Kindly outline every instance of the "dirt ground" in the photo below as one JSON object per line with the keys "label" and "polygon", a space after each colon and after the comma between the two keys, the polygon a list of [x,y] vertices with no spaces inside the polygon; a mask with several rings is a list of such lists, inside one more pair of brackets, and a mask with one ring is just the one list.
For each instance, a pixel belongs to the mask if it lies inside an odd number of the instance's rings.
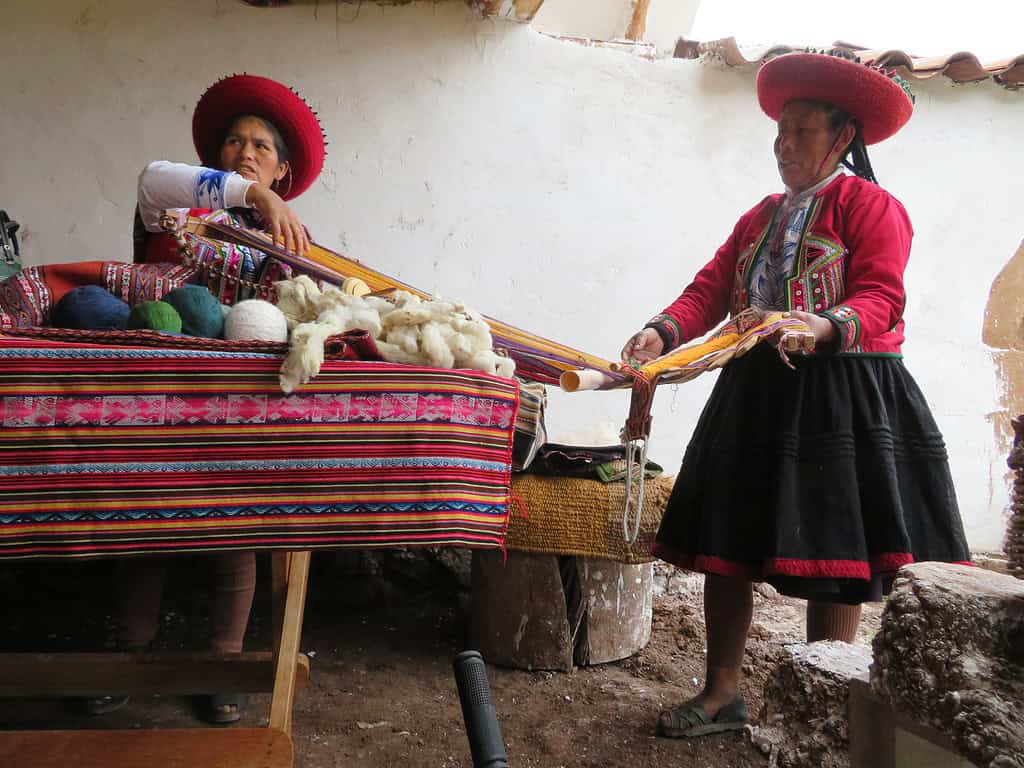
{"label": "dirt ground", "polygon": [[[436,768],[469,768],[472,764],[451,666],[451,658],[462,649],[469,595],[456,578],[440,576],[427,565],[411,578],[407,568],[400,578],[382,578],[381,572],[357,574],[331,554],[314,555],[302,648],[311,660],[311,685],[298,695],[294,715],[295,764],[301,768],[344,766],[420,766]],[[653,725],[660,710],[694,694],[700,688],[704,655],[700,577],[659,567],[651,643],[638,655],[620,662],[576,669],[571,674],[487,668],[510,766],[554,768],[574,766],[744,767],[768,765],[766,760],[743,734],[717,735],[693,743],[656,738]],[[110,594],[116,571],[111,563],[0,567],[0,587],[6,595],[2,650],[94,649],[111,641]],[[136,698],[125,710],[101,717],[84,716],[72,700],[0,700],[0,729],[193,727],[199,720],[192,701],[173,697]],[[802,603],[766,591],[755,593],[755,613],[745,666],[744,694],[752,715],[760,710],[763,681],[786,643],[802,639]],[[203,581],[194,567],[173,569],[165,600],[159,647],[200,647],[205,626]],[[268,647],[269,605],[264,595],[267,574],[261,561],[260,584],[246,648]],[[253,696],[243,725],[265,724],[269,708],[269,695]],[[871,606],[862,624],[860,641],[868,642],[878,626],[880,606]]]}

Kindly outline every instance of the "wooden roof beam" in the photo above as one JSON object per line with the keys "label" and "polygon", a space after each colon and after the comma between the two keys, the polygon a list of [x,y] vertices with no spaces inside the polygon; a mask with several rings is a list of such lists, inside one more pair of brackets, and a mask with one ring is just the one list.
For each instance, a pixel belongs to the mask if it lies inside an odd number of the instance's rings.
{"label": "wooden roof beam", "polygon": [[485,17],[497,17],[524,23],[530,23],[543,4],[544,0],[467,0],[476,9]]}
{"label": "wooden roof beam", "polygon": [[646,30],[646,22],[650,4],[650,0],[633,0],[633,9],[630,22],[625,35],[627,40],[636,41],[643,41]]}

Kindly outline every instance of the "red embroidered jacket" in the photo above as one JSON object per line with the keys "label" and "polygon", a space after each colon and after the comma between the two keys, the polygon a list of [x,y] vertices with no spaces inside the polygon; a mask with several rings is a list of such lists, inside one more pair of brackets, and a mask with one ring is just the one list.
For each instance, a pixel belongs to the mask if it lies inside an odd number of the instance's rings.
{"label": "red embroidered jacket", "polygon": [[[791,274],[784,282],[788,308],[826,316],[837,326],[837,352],[899,354],[904,337],[903,311],[905,302],[903,275],[909,256],[913,230],[902,204],[879,186],[855,176],[840,175],[816,194],[808,212]],[[749,306],[749,278],[755,258],[784,195],[770,195],[743,216],[712,259],[670,306],[648,323],[664,339],[666,352],[707,333],[728,316]]]}

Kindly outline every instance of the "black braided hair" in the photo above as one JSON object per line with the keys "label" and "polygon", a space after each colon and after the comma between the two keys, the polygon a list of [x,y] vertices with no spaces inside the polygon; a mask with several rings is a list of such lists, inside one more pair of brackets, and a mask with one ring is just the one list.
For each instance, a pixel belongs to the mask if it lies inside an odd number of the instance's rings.
{"label": "black braided hair", "polygon": [[[859,177],[877,184],[877,179],[874,174],[863,138],[861,125],[854,117],[844,110],[832,104],[824,102],[815,102],[825,111],[831,131],[838,132],[847,122],[853,122],[855,129],[855,135],[841,159],[840,163]],[[822,50],[808,49],[809,52],[833,56],[858,63],[862,63],[859,57],[851,50],[839,47]]]}
{"label": "black braided hair", "polygon": [[877,177],[875,177],[863,138],[860,123],[855,121],[856,133],[848,148],[848,155],[841,160],[842,165],[849,169],[858,176],[878,185]]}
{"label": "black braided hair", "polygon": [[855,128],[855,135],[841,158],[840,163],[858,176],[874,183],[878,183],[873,171],[863,138],[861,126],[859,122],[844,110],[832,104],[821,102],[816,102],[826,114],[830,130],[835,133],[842,129],[847,123],[852,122]]}

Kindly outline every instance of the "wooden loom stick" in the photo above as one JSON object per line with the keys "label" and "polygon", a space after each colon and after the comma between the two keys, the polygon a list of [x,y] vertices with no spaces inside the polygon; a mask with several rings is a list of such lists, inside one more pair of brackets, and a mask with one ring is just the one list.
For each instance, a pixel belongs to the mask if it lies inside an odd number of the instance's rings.
{"label": "wooden loom stick", "polygon": [[[320,276],[330,283],[345,277],[361,278],[374,293],[396,288],[407,291],[420,298],[431,299],[429,294],[314,243],[307,255],[297,255],[272,242],[269,236],[260,232],[188,216],[183,220],[184,228],[194,235],[252,247],[273,255],[283,262]],[[538,336],[488,316],[483,316],[493,332],[499,338],[536,349],[547,364],[561,370],[571,370],[575,367],[599,371],[607,375],[613,386],[628,386],[628,381],[615,375],[610,361]],[[543,353],[556,355],[571,363],[543,358]]]}
{"label": "wooden loom stick", "polygon": [[811,351],[814,347],[812,334],[803,322],[794,318],[787,317],[781,312],[758,313],[756,322],[749,319],[753,316],[748,309],[745,314],[732,319],[723,324],[718,332],[706,341],[680,348],[641,366],[630,366],[620,363],[612,363],[613,370],[623,371],[631,367],[634,377],[638,375],[651,381],[655,381],[662,376],[682,371],[689,368],[699,373],[706,369],[701,365],[693,365],[703,361],[707,363],[707,369],[713,368],[722,356],[718,354],[733,351],[741,355],[759,341],[776,333],[790,333],[796,340],[788,346],[786,351]]}
{"label": "wooden loom stick", "polygon": [[645,365],[641,366],[640,371],[644,376],[653,379],[674,369],[682,368],[712,353],[723,350],[735,344],[742,336],[738,333],[733,332],[723,334],[698,345],[687,347],[659,358]]}

